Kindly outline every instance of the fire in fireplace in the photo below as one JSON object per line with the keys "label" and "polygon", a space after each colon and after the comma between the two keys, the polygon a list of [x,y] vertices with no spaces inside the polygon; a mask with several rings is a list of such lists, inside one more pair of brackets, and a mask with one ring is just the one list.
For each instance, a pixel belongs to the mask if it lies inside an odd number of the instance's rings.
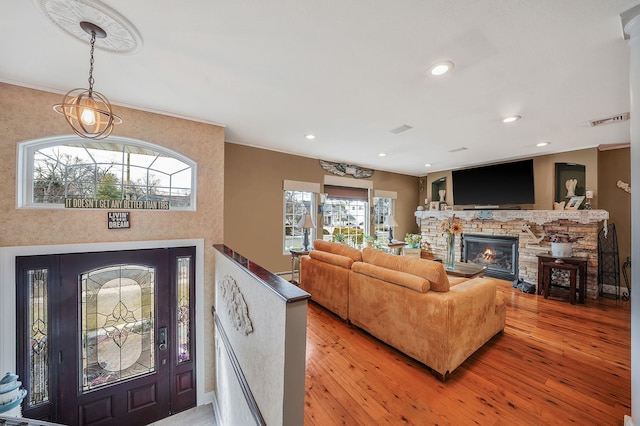
{"label": "fire in fireplace", "polygon": [[462,261],[466,262],[479,264],[488,267],[485,275],[512,281],[518,277],[518,238],[511,236],[503,236],[476,234],[468,234],[464,233],[462,237],[463,248],[462,255]]}

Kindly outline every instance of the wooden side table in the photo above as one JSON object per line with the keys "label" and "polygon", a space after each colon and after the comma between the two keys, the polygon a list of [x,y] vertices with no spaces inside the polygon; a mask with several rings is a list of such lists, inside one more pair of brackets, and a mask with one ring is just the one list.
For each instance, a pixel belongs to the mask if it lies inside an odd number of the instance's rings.
{"label": "wooden side table", "polygon": [[588,258],[576,256],[568,257],[556,257],[545,254],[538,254],[538,294],[543,294],[546,299],[551,283],[551,270],[556,269],[569,270],[570,292],[574,291],[572,295],[570,294],[570,302],[574,304],[576,290],[578,293],[578,302],[584,304],[586,296],[586,285]]}
{"label": "wooden side table", "polygon": [[[290,282],[293,284],[298,285],[298,281],[300,277],[299,272],[300,256],[309,254],[309,252],[302,249],[290,249],[291,257],[291,278]],[[295,279],[295,273],[297,269],[298,273],[298,280]],[[296,264],[299,267],[296,269]]]}

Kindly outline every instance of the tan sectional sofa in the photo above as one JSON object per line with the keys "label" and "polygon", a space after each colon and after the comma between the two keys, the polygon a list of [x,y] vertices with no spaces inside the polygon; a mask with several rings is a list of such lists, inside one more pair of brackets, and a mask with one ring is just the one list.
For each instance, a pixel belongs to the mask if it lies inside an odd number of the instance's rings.
{"label": "tan sectional sofa", "polygon": [[362,255],[360,251],[344,244],[337,243],[320,240],[314,240],[314,249],[307,255],[300,258],[300,287],[312,295],[312,300],[333,312],[344,320],[348,319],[349,290],[349,273],[353,263],[362,260]]}
{"label": "tan sectional sofa", "polygon": [[350,272],[349,289],[349,319],[351,323],[428,366],[443,379],[479,348],[496,334],[504,329],[506,318],[506,303],[503,297],[496,292],[496,282],[489,278],[477,278],[469,279],[448,277],[442,264],[438,262],[389,254],[365,248],[363,252],[363,262],[354,263]]}
{"label": "tan sectional sofa", "polygon": [[506,304],[504,298],[496,293],[496,282],[489,278],[477,278],[469,279],[447,276],[442,264],[434,261],[384,253],[378,250],[366,248],[361,252],[345,245],[317,240],[314,244],[314,250],[300,260],[300,286],[311,294],[313,300],[376,337],[428,366],[443,380],[468,357],[496,334],[504,329],[506,318]]}

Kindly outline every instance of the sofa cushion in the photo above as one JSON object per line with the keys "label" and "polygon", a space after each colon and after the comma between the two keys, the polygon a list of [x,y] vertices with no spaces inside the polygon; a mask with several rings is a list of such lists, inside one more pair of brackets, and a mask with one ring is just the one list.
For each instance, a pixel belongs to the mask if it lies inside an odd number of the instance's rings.
{"label": "sofa cushion", "polygon": [[355,262],[352,267],[353,273],[359,273],[365,275],[408,288],[421,293],[425,293],[429,291],[430,287],[430,283],[427,279],[412,274],[401,272],[362,262]]}
{"label": "sofa cushion", "polygon": [[345,244],[330,242],[318,239],[313,242],[314,250],[318,250],[335,254],[351,258],[354,261],[362,261],[362,254],[359,250],[349,246]]}
{"label": "sofa cushion", "polygon": [[339,266],[349,269],[355,261],[352,258],[328,252],[317,250],[313,250],[308,254],[312,259]]}
{"label": "sofa cushion", "polygon": [[362,252],[362,257],[364,262],[401,272],[419,276],[430,281],[430,290],[435,291],[444,292],[449,291],[449,281],[442,263],[430,260],[395,255],[382,252],[382,251],[370,248],[364,248]]}

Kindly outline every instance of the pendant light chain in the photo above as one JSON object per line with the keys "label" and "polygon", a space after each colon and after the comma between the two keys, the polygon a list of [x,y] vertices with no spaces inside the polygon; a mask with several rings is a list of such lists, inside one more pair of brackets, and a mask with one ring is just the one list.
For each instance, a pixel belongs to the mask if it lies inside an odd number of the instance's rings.
{"label": "pendant light chain", "polygon": [[93,91],[94,77],[93,79],[94,59],[94,53],[96,37],[96,33],[95,31],[91,31],[91,39],[90,46],[91,44],[90,55],[90,65],[88,83],[89,81],[89,92],[87,96],[92,97]]}
{"label": "pendant light chain", "polygon": [[80,88],[73,89],[66,93],[62,102],[53,106],[54,111],[64,116],[74,133],[81,137],[97,140],[104,139],[110,135],[115,125],[122,123],[122,119],[113,113],[111,105],[107,98],[99,92],[93,90],[94,80],[93,74],[94,64],[95,43],[97,38],[105,38],[107,34],[102,28],[88,21],[82,21],[79,26],[91,36],[90,45],[90,65],[88,81],[89,85],[88,90]]}

